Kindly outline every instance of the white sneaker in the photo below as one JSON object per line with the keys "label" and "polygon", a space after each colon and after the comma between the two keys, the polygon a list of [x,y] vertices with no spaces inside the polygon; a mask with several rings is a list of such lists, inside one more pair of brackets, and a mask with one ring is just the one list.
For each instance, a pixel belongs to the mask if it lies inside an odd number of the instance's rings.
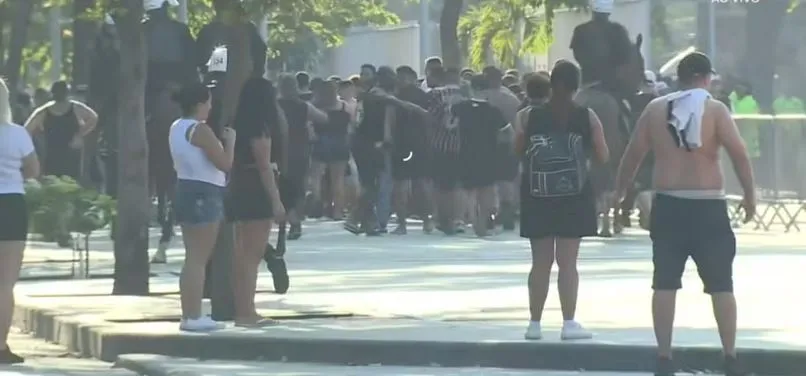
{"label": "white sneaker", "polygon": [[576,340],[589,339],[593,338],[593,334],[587,330],[580,324],[573,320],[565,321],[562,328],[561,335],[561,340]]}
{"label": "white sneaker", "polygon": [[539,321],[530,321],[529,325],[525,334],[525,340],[538,340],[542,339],[542,332],[541,325]]}
{"label": "white sneaker", "polygon": [[184,331],[197,332],[203,332],[216,330],[224,328],[224,324],[217,322],[213,320],[208,316],[204,316],[197,319],[183,319],[180,324],[180,330]]}

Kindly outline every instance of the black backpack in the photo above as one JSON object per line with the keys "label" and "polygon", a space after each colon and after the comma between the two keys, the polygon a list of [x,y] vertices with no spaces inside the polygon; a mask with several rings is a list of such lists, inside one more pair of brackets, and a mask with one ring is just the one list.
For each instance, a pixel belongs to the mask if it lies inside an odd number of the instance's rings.
{"label": "black backpack", "polygon": [[[529,192],[532,197],[538,198],[561,197],[573,196],[581,194],[588,178],[588,158],[583,135],[570,131],[554,131],[542,129],[533,129],[531,120],[529,122],[527,146],[524,155],[524,165]],[[550,121],[549,114],[546,107],[533,107],[528,114],[529,119],[537,116],[535,124],[542,125]]]}

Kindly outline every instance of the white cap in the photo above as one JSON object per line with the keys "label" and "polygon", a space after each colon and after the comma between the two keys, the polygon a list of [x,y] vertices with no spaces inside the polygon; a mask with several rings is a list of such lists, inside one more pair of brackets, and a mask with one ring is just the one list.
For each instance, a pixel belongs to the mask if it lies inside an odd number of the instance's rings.
{"label": "white cap", "polygon": [[591,0],[591,11],[598,13],[604,13],[608,14],[612,13],[614,6],[614,0]]}
{"label": "white cap", "polygon": [[106,13],[104,19],[104,23],[108,25],[115,25],[114,19],[112,17],[109,13]]}
{"label": "white cap", "polygon": [[650,70],[646,70],[644,73],[645,77],[645,80],[649,83],[656,83],[657,79],[657,77],[655,73]]}
{"label": "white cap", "polygon": [[144,0],[144,7],[145,11],[149,11],[161,8],[163,4],[167,2],[169,6],[173,6],[174,7],[179,6],[179,2],[176,0]]}
{"label": "white cap", "polygon": [[214,49],[207,63],[208,72],[227,72],[228,51],[226,46],[219,46]]}

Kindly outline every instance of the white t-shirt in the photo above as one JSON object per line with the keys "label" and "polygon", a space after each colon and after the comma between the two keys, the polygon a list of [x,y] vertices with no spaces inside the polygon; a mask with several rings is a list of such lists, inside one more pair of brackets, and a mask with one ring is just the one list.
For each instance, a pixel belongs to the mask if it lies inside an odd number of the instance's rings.
{"label": "white t-shirt", "polygon": [[27,131],[24,127],[14,124],[0,124],[0,194],[24,193],[24,179],[21,171],[23,158],[28,156],[35,151],[32,139]]}

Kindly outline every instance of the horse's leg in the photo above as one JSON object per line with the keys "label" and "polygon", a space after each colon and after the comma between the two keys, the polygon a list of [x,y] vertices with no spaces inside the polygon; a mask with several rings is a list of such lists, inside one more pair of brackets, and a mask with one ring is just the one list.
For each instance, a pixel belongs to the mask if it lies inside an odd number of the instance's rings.
{"label": "horse's leg", "polygon": [[170,209],[169,195],[167,187],[163,179],[157,179],[156,185],[157,203],[158,221],[161,227],[161,235],[158,248],[151,261],[153,263],[157,263],[159,264],[166,263],[167,259],[166,251],[170,246],[173,235],[173,216]]}
{"label": "horse's leg", "polygon": [[[624,224],[622,217],[624,212],[629,213],[628,211],[624,211],[624,209],[618,206],[613,208],[613,230],[614,234],[620,234],[623,232]],[[608,202],[611,203],[614,201],[615,196],[615,192],[609,192],[608,197]]]}
{"label": "horse's leg", "polygon": [[601,228],[599,236],[608,238],[612,237],[610,217],[610,204],[611,202],[610,197],[613,195],[609,193],[611,192],[606,192],[599,195],[597,199],[598,211],[601,215]]}

